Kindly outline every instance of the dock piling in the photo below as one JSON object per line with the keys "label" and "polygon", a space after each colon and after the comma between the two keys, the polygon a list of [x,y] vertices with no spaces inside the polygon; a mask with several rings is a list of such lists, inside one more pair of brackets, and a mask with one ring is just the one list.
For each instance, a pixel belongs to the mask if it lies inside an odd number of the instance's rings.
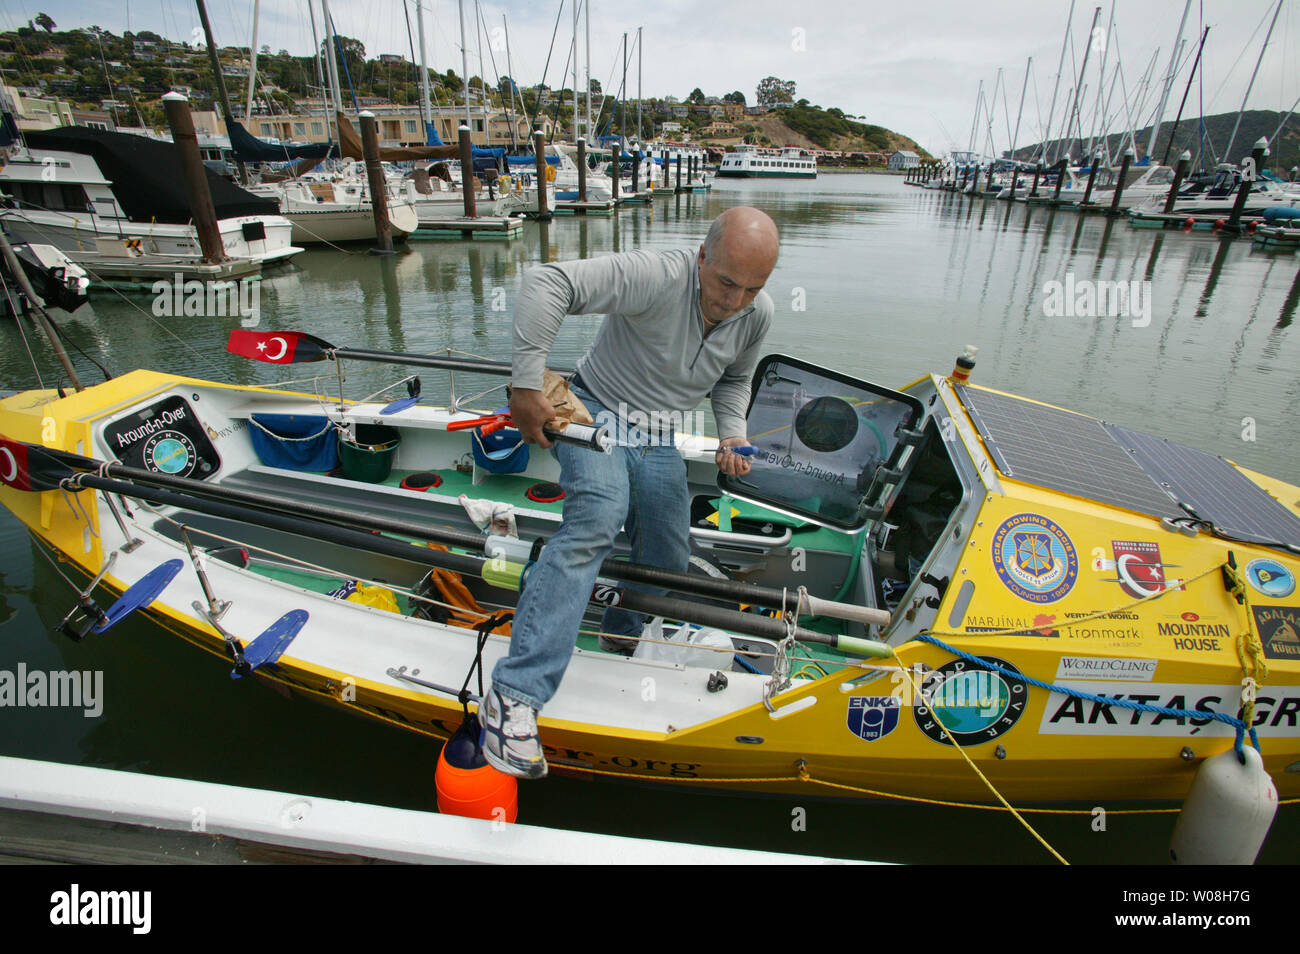
{"label": "dock piling", "polygon": [[538,216],[540,220],[547,222],[550,218],[550,213],[548,209],[546,172],[547,168],[545,153],[545,140],[544,133],[538,128],[533,135],[533,141],[535,156],[535,167],[537,183],[538,203]]}
{"label": "dock piling", "polygon": [[188,99],[178,92],[169,92],[162,97],[167,120],[179,155],[191,209],[205,264],[221,263],[229,260],[225,252],[198,144]]}
{"label": "dock piling", "polygon": [[1184,150],[1180,156],[1175,171],[1175,175],[1163,209],[1163,214],[1171,214],[1172,210],[1182,183],[1190,166],[1191,160],[1191,154],[1189,150]]}
{"label": "dock piling", "polygon": [[471,132],[468,126],[462,124],[458,130],[463,198],[464,214],[466,218],[477,218],[476,195],[473,187],[474,177]]}
{"label": "dock piling", "polygon": [[580,138],[577,144],[578,186],[578,201],[587,202],[587,144],[585,138]]}
{"label": "dock piling", "polygon": [[1131,164],[1135,156],[1134,150],[1130,146],[1123,153],[1119,177],[1115,185],[1114,195],[1108,213],[1113,216],[1120,213],[1120,205],[1122,196]]}
{"label": "dock piling", "polygon": [[1240,231],[1240,221],[1243,210],[1255,179],[1263,169],[1263,161],[1269,155],[1268,142],[1267,138],[1261,137],[1255,144],[1251,154],[1252,167],[1247,175],[1247,170],[1243,170],[1241,182],[1231,215],[1225,227],[1227,231],[1235,233]]}

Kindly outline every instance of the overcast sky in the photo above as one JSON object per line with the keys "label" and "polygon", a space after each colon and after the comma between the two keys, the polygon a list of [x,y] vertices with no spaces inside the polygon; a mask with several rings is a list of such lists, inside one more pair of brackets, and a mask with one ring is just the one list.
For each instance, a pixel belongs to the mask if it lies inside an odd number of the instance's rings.
{"label": "overcast sky", "polygon": [[[1022,145],[1039,138],[1049,113],[1070,9],[1070,0],[929,0],[925,3],[869,0],[844,13],[845,4],[814,0],[650,0],[636,4],[591,0],[591,74],[609,90],[619,84],[622,33],[644,28],[643,88],[645,95],[686,97],[696,85],[711,96],[739,90],[754,104],[756,83],[768,74],[797,83],[797,95],[825,107],[836,106],[913,138],[936,155],[969,142],[979,83],[990,97],[1003,68],[993,126],[993,145],[1002,151],[1015,129],[1028,57],[1034,57],[1017,141]],[[1108,29],[1113,4],[1103,0],[1095,37],[1090,31],[1097,0],[1075,0],[1072,53],[1067,51],[1056,107],[1058,127],[1065,100],[1090,49],[1084,81],[1085,132],[1093,114],[1103,54],[1116,129],[1124,125],[1124,89],[1132,110],[1143,100],[1143,76],[1159,51],[1141,110],[1143,123],[1153,114],[1186,0],[1114,0],[1115,29]],[[1165,115],[1173,120],[1203,26],[1211,27],[1199,78],[1188,100],[1187,114],[1212,113],[1238,110],[1279,0],[1193,0],[1184,35],[1186,50]],[[97,25],[117,33],[147,29],[177,40],[189,40],[199,25],[195,3],[173,0],[0,0],[0,26],[10,30],[46,11],[62,30]],[[561,0],[482,3],[484,75],[507,73],[503,15],[507,18],[513,74],[522,85],[541,82]],[[1300,97],[1300,63],[1293,54],[1300,46],[1300,0],[1280,0],[1282,6],[1248,106],[1286,110]],[[337,32],[362,40],[368,56],[409,51],[403,0],[332,0],[331,11]],[[307,0],[261,0],[257,44],[302,55],[313,47]],[[456,0],[423,0],[429,66],[461,72],[460,32]],[[250,43],[253,0],[206,0],[217,41],[221,46]],[[572,0],[565,0],[546,82],[558,87],[572,36]],[[479,72],[473,1],[466,0],[465,13],[471,75]],[[635,51],[629,65],[629,96],[636,97]],[[978,146],[988,142],[987,118],[982,119]],[[580,70],[585,68],[585,41],[579,40]],[[417,0],[405,1],[413,25]]]}

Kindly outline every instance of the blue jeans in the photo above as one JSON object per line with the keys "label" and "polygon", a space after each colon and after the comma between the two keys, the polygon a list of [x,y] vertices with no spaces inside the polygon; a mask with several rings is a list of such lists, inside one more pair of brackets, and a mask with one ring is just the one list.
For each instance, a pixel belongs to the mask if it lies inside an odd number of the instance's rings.
{"label": "blue jeans", "polygon": [[[565,492],[561,526],[544,548],[529,574],[516,610],[509,655],[496,663],[492,683],[501,695],[540,709],[556,692],[573,652],[580,625],[602,562],[609,556],[620,528],[625,526],[631,541],[631,561],[684,573],[689,563],[689,507],[685,463],[672,441],[612,427],[619,442],[611,455],[559,443],[552,450],[561,465],[560,483]],[[646,616],[610,607],[602,619],[601,630],[618,635],[639,636]],[[600,424],[614,417],[585,391],[573,389]],[[627,588],[662,594],[665,590],[631,584]]]}

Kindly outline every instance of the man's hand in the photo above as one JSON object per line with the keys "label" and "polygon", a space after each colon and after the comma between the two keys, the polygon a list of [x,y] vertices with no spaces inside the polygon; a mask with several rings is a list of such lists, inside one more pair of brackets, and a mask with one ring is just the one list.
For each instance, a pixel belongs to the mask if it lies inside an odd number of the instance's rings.
{"label": "man's hand", "polygon": [[749,473],[751,466],[748,458],[730,451],[729,447],[742,446],[748,445],[748,439],[744,437],[734,437],[724,439],[719,442],[719,448],[715,455],[715,461],[720,471],[730,476],[735,477],[743,476]]}
{"label": "man's hand", "polygon": [[557,415],[554,408],[540,390],[511,388],[509,404],[511,415],[514,425],[521,433],[526,443],[534,443],[544,448],[549,448],[553,443],[543,435],[543,426]]}

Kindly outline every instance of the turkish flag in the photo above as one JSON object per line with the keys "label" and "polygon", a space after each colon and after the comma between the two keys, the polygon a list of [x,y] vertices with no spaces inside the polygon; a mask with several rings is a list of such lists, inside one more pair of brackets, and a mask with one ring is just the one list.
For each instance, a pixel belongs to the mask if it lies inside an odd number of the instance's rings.
{"label": "turkish flag", "polygon": [[21,491],[29,491],[33,490],[30,480],[27,445],[0,437],[0,482]]}
{"label": "turkish flag", "polygon": [[322,360],[331,346],[323,340],[302,332],[256,332],[245,330],[232,330],[227,346],[228,352],[244,357],[269,363],[288,364]]}

